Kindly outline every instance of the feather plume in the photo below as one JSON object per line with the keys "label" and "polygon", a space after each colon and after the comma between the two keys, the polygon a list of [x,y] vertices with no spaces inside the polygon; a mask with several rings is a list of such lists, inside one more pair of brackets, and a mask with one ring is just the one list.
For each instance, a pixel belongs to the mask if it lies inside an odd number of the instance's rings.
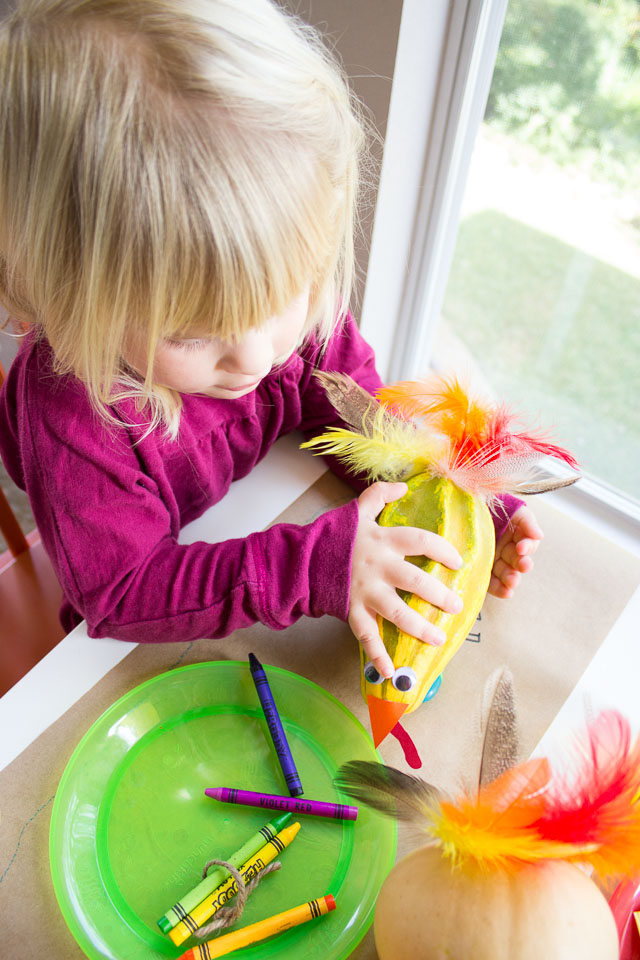
{"label": "feather plume", "polygon": [[410,419],[417,417],[428,419],[433,428],[449,437],[456,449],[466,447],[471,451],[484,443],[489,425],[494,412],[493,406],[485,401],[470,397],[468,391],[455,376],[434,376],[416,381],[403,381],[376,391],[378,399],[397,415]]}
{"label": "feather plume", "polygon": [[389,815],[411,821],[427,834],[457,866],[471,860],[485,869],[509,869],[521,862],[534,863],[548,858],[588,862],[604,876],[637,874],[640,869],[640,737],[633,744],[628,723],[616,711],[606,711],[589,725],[586,738],[580,742],[581,765],[571,777],[552,776],[547,758],[535,758],[505,771],[496,779],[480,787],[476,795],[463,794],[453,802],[438,797],[436,789],[416,778],[379,764],[354,761],[341,767],[335,782],[339,789]]}
{"label": "feather plume", "polygon": [[[573,469],[578,469],[578,463],[567,450],[553,443],[541,432],[512,432],[511,427],[517,418],[503,405],[498,406],[471,395],[456,377],[434,377],[420,381],[405,381],[379,390],[376,395],[390,411],[406,419],[422,418],[426,425],[449,439],[448,453],[434,468],[434,474],[446,476],[462,488],[490,500],[501,493],[518,491],[524,493],[529,472],[544,455],[564,461]],[[543,488],[538,480],[536,492],[567,485],[579,478],[575,477],[569,480],[551,481]]]}
{"label": "feather plume", "polygon": [[596,849],[589,859],[596,871],[604,877],[620,874],[635,874],[640,867],[640,805],[638,795],[640,783],[640,737],[633,743],[628,721],[615,710],[603,712],[588,725],[586,736],[575,742],[573,771],[557,775],[546,799],[545,812],[536,825],[538,832],[547,839],[561,839],[579,844],[592,843]]}
{"label": "feather plume", "polygon": [[490,783],[517,764],[520,747],[517,725],[512,673],[505,667],[495,671],[486,682],[484,693],[486,722],[480,761],[479,783],[480,787]]}
{"label": "feather plume", "polygon": [[325,433],[301,445],[317,453],[336,456],[354,472],[365,474],[371,480],[406,480],[421,472],[449,479],[463,490],[482,498],[492,507],[502,493],[522,494],[543,492],[569,485],[579,479],[579,474],[566,478],[543,480],[531,475],[542,456],[556,457],[575,470],[579,466],[569,452],[551,442],[542,433],[510,432],[514,417],[506,408],[472,396],[456,377],[435,377],[422,381],[406,381],[380,389],[377,394],[381,403],[345,374],[317,372],[316,376],[342,420],[350,429],[330,427]]}
{"label": "feather plume", "polygon": [[423,829],[427,829],[439,795],[436,789],[421,779],[404,773],[392,767],[369,761],[351,761],[342,765],[334,779],[334,783],[338,790],[388,816],[419,825]]}
{"label": "feather plume", "polygon": [[458,798],[455,804],[441,803],[439,815],[434,816],[430,833],[445,855],[458,865],[471,859],[485,869],[508,869],[518,862],[535,862],[539,860],[566,857],[568,853],[586,853],[585,846],[575,847],[556,840],[542,838],[532,827],[544,809],[544,790],[549,780],[549,769],[546,759],[537,759],[515,767],[478,792],[477,797],[465,796]]}
{"label": "feather plume", "polygon": [[376,398],[365,390],[348,375],[338,373],[315,371],[314,376],[323,387],[332,405],[344,423],[352,429],[365,435],[371,435],[375,428],[375,417],[380,408],[380,404]]}
{"label": "feather plume", "polygon": [[353,472],[365,474],[369,479],[394,480],[405,480],[412,476],[429,470],[430,464],[444,452],[442,441],[412,423],[394,418],[384,408],[380,407],[369,425],[360,432],[349,431],[338,427],[330,428],[324,433],[302,444],[302,448],[307,448],[326,455],[333,455],[348,465]]}
{"label": "feather plume", "polygon": [[578,469],[578,463],[569,451],[551,442],[543,431],[515,432],[510,430],[511,425],[517,418],[502,405],[495,412],[489,423],[486,438],[481,446],[492,451],[495,458],[512,457],[528,457],[535,456],[539,459],[543,456],[549,456],[565,462],[573,469]]}
{"label": "feather plume", "polygon": [[493,507],[496,498],[502,493],[525,494],[530,490],[535,493],[545,492],[572,484],[580,478],[579,474],[558,479],[540,480],[534,481],[533,472],[539,462],[541,454],[531,453],[527,455],[517,454],[497,454],[494,448],[489,445],[478,448],[470,457],[449,450],[431,465],[432,475],[446,477],[462,489],[484,499]]}
{"label": "feather plume", "polygon": [[526,479],[515,481],[507,492],[517,495],[535,495],[560,489],[572,485],[579,479],[581,475],[577,474],[572,476],[561,478],[554,478],[548,477],[537,481],[533,479],[527,481]]}

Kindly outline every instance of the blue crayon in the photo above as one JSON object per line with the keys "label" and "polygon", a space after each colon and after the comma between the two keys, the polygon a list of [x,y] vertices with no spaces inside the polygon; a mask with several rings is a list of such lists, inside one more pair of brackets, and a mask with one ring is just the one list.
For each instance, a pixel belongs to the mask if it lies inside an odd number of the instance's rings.
{"label": "blue crayon", "polygon": [[287,787],[291,796],[296,797],[302,795],[304,791],[283,728],[266,674],[260,662],[254,654],[249,653],[249,663],[252,676],[263,710],[278,759],[282,769]]}

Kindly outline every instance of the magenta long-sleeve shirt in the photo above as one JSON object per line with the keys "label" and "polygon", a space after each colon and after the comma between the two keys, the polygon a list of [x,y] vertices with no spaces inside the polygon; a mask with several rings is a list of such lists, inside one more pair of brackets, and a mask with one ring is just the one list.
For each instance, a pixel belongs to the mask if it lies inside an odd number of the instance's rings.
{"label": "magenta long-sleeve shirt", "polygon": [[[52,371],[52,353],[46,341],[28,337],[12,366],[0,396],[0,452],[12,480],[28,494],[39,531],[64,591],[61,620],[67,631],[85,618],[89,634],[142,642],[191,640],[203,636],[218,637],[258,621],[279,630],[303,616],[331,615],[347,620],[351,556],[357,524],[356,501],[329,511],[308,525],[279,524],[244,538],[214,543],[178,544],[179,530],[223,497],[233,481],[247,475],[280,436],[296,429],[310,435],[339,420],[312,373],[315,368],[346,372],[372,393],[380,385],[372,352],[350,317],[322,353],[314,337],[247,396],[228,400],[185,394],[178,440],[170,441],[159,428],[144,438],[145,417],[129,402],[112,409],[121,426],[108,426],[92,409],[84,386],[72,376],[59,377]],[[498,535],[508,520],[495,520]],[[508,502],[507,513],[512,514],[519,501]]]}

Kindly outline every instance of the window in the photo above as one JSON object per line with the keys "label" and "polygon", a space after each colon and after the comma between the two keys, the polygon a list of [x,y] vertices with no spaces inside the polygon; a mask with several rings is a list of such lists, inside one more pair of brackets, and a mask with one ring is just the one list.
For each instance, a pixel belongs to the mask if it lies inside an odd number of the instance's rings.
{"label": "window", "polygon": [[[443,46],[443,79],[434,95],[429,118],[431,137],[423,155],[422,179],[413,199],[419,212],[411,227],[411,249],[402,297],[398,302],[388,372],[391,377],[420,375],[428,366],[476,372],[495,393],[529,415],[537,415],[577,455],[586,473],[598,480],[602,497],[615,489],[631,514],[640,495],[640,202],[636,183],[640,156],[640,4],[635,0],[511,0],[505,14],[505,3],[461,1],[454,6]],[[410,144],[411,128],[399,134],[405,148]],[[405,12],[409,18],[414,4],[407,2]],[[403,67],[399,48],[397,71]]]}
{"label": "window", "polygon": [[640,5],[632,0],[510,0],[483,124],[474,149],[433,358],[437,365],[467,351],[497,392],[526,411],[537,412],[560,433],[588,473],[640,500],[640,195],[637,190],[640,161]]}

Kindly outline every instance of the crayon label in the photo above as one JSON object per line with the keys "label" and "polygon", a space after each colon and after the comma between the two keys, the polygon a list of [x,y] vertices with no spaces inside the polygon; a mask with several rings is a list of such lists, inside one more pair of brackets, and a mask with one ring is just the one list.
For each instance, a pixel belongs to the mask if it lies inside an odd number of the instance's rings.
{"label": "crayon label", "polygon": [[287,755],[287,745],[284,739],[284,730],[281,735],[276,711],[268,703],[263,705],[263,709],[265,716],[276,751],[280,755]]}
{"label": "crayon label", "polygon": [[[235,896],[238,890],[237,882],[233,880],[226,889],[221,890],[217,897],[213,898],[210,902],[211,907],[217,910],[226,904],[228,900]],[[245,886],[253,880],[260,870],[264,868],[265,864],[262,859],[256,859],[242,874],[242,876]]]}
{"label": "crayon label", "polygon": [[261,797],[259,801],[260,807],[271,809],[280,809],[303,813],[310,813],[312,810],[312,803],[301,800],[296,800],[292,798],[279,798]]}
{"label": "crayon label", "polygon": [[237,883],[235,882],[226,889],[220,892],[217,897],[213,898],[211,902],[211,907],[216,911],[226,904],[228,900],[232,898],[237,892]]}

